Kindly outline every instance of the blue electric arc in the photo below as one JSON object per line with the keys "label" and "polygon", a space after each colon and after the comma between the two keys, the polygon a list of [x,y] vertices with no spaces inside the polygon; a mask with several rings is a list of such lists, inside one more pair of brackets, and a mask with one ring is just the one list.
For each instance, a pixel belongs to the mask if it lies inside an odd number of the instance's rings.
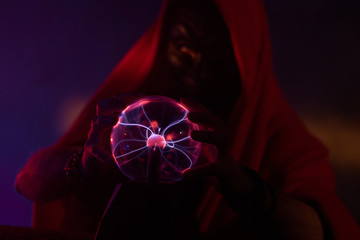
{"label": "blue electric arc", "polygon": [[189,121],[187,117],[189,111],[185,106],[173,99],[163,96],[149,96],[141,99],[131,104],[123,110],[119,117],[117,124],[113,128],[110,140],[114,159],[121,172],[131,180],[145,182],[151,181],[162,182],[175,182],[182,179],[182,172],[192,167],[196,162],[199,156],[201,148],[201,143],[193,140],[190,136],[191,130],[199,130],[199,126]]}

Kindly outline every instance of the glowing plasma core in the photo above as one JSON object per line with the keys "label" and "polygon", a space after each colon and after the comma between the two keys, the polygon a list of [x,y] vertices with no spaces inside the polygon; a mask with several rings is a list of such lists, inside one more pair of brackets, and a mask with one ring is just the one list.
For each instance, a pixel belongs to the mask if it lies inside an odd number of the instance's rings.
{"label": "glowing plasma core", "polygon": [[162,147],[160,148],[164,149],[166,145],[166,141],[165,141],[164,137],[160,136],[162,135],[156,134],[152,134],[147,140],[147,146],[150,147]]}
{"label": "glowing plasma core", "polygon": [[192,167],[196,162],[199,156],[201,147],[201,143],[191,139],[190,134],[191,130],[199,130],[198,125],[189,121],[187,117],[188,112],[187,108],[176,101],[170,98],[162,96],[150,96],[139,100],[131,104],[123,110],[119,117],[117,124],[113,128],[110,140],[113,156],[117,165],[124,175],[131,180],[136,181],[174,182],[181,179],[183,171]]}

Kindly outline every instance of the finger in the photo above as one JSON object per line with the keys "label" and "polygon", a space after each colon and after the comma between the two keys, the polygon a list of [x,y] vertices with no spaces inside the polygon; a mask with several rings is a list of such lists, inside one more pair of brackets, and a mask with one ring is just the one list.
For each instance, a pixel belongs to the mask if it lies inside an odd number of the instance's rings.
{"label": "finger", "polygon": [[207,127],[209,127],[213,129],[223,129],[224,127],[224,123],[222,119],[209,113],[199,112],[190,112],[188,115],[188,117],[191,122],[206,126]]}
{"label": "finger", "polygon": [[109,142],[111,132],[113,127],[117,122],[119,117],[115,116],[96,116],[92,122],[90,132],[89,130],[87,142],[89,142],[89,144],[102,144],[107,146],[105,147],[110,147],[110,140]]}
{"label": "finger", "polygon": [[191,138],[196,141],[212,144],[218,147],[218,151],[219,150],[223,149],[226,144],[226,140],[227,141],[223,133],[219,131],[191,131]]}
{"label": "finger", "polygon": [[104,99],[98,102],[96,109],[97,116],[107,116],[115,114],[113,113],[118,113],[118,114],[123,110],[125,106],[125,102],[120,100],[116,98],[107,98],[109,99]]}
{"label": "finger", "polygon": [[[99,174],[104,178],[111,179],[120,182],[125,182],[127,179],[119,170],[116,165],[115,160],[109,151],[107,151],[97,145],[86,144],[84,148],[84,158],[86,159],[85,170],[89,176],[98,176]],[[104,172],[107,175],[103,175]]]}
{"label": "finger", "polygon": [[108,166],[113,167],[115,160],[111,153],[99,145],[94,143],[89,143],[85,144],[84,150],[89,154],[101,162],[105,163],[104,164],[104,166]]}
{"label": "finger", "polygon": [[222,171],[220,166],[218,162],[214,162],[205,165],[189,169],[185,170],[183,173],[183,177],[185,180],[188,179],[197,179],[204,178],[208,176],[218,176],[218,177],[222,175]]}
{"label": "finger", "polygon": [[188,98],[182,98],[181,97],[180,102],[184,105],[191,111],[198,112],[211,113],[211,111],[203,105],[196,101],[192,99]]}
{"label": "finger", "polygon": [[111,116],[96,116],[93,120],[91,126],[91,130],[89,131],[93,131],[95,133],[103,132],[105,129],[109,129],[113,127],[118,121],[118,116],[114,115],[109,115]]}

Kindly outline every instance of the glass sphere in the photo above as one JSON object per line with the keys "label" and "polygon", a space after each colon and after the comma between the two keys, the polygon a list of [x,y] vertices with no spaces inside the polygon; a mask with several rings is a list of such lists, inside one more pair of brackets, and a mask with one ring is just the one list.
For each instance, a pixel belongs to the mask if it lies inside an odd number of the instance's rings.
{"label": "glass sphere", "polygon": [[198,125],[191,122],[187,119],[188,110],[185,106],[170,98],[162,96],[150,96],[139,100],[126,107],[119,116],[118,122],[113,128],[110,141],[111,141],[112,154],[117,165],[123,174],[133,181],[148,182],[174,182],[181,180],[183,171],[192,167],[196,162],[199,156],[202,143],[192,140],[189,133],[193,130],[199,130]]}

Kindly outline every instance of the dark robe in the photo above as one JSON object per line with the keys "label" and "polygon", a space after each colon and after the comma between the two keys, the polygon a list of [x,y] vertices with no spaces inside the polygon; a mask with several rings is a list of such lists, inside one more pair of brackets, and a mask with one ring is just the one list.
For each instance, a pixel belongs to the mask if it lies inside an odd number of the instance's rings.
{"label": "dark robe", "polygon": [[[279,192],[310,204],[317,210],[331,235],[336,239],[360,239],[359,229],[354,219],[336,195],[335,190],[335,178],[329,162],[327,149],[314,137],[306,129],[290,106],[279,88],[273,73],[269,34],[265,10],[261,0],[216,0],[216,4],[229,29],[234,52],[241,77],[242,92],[235,104],[227,125],[230,131],[234,133],[231,151],[232,156],[240,166],[248,166],[258,171],[262,178],[269,183]],[[101,99],[111,97],[119,93],[135,92],[144,85],[153,66],[158,48],[164,16],[167,9],[166,1],[158,18],[155,22],[129,51],[94,95],[70,130],[52,147],[56,149],[71,146],[82,146],[86,140],[91,122],[96,113],[95,108],[97,102]],[[48,203],[43,205],[35,203],[36,224],[59,229],[70,229],[64,226],[73,224],[78,230],[82,230],[81,221],[100,218],[89,218],[91,208],[87,209],[82,202],[72,196],[53,203]],[[216,233],[229,226],[236,216],[226,203],[220,194],[213,187],[208,187],[201,196],[196,211],[196,220],[201,233]],[[202,149],[204,153],[213,162],[214,156],[210,147]],[[96,226],[95,222],[87,226]]]}

